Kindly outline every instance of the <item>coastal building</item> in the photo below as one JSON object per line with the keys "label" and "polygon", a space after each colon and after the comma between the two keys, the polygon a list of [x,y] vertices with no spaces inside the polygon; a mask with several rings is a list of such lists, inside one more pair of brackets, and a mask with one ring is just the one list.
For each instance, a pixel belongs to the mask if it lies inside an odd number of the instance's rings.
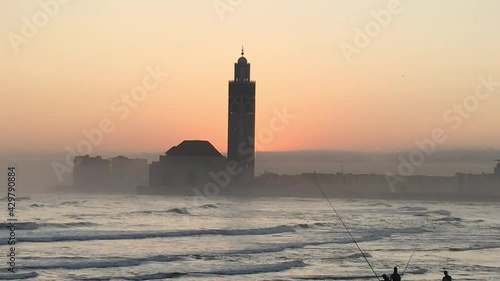
{"label": "coastal building", "polygon": [[254,177],[255,155],[255,115],[256,109],[255,105],[256,89],[255,81],[250,80],[250,64],[244,56],[244,51],[242,48],[241,56],[234,65],[234,80],[229,82],[228,117],[228,136],[227,153],[228,161],[236,162],[243,172],[237,178],[238,181],[250,179]]}
{"label": "coastal building", "polygon": [[93,157],[87,155],[83,156],[76,156],[74,160],[73,179],[72,189],[80,191],[115,192],[130,192],[134,191],[136,186],[148,181],[148,164],[146,159],[132,159],[122,156],[109,159],[105,159],[100,156]]}
{"label": "coastal building", "polygon": [[490,174],[483,173],[481,174],[474,174],[456,173],[456,180],[457,186],[459,191],[464,192],[486,194],[500,194],[500,161],[496,161],[499,162],[494,169],[494,173]]}
{"label": "coastal building", "polygon": [[125,187],[130,187],[132,192],[136,186],[143,184],[148,181],[148,163],[146,159],[141,159],[137,158],[133,159],[123,156],[118,156],[110,159],[111,163],[110,179],[112,186]]}
{"label": "coastal building", "polygon": [[74,158],[73,185],[75,188],[87,190],[89,189],[98,188],[109,183],[111,166],[110,161],[99,156],[93,157],[86,155],[84,156],[77,156]]}
{"label": "coastal building", "polygon": [[210,175],[226,169],[226,164],[227,160],[210,142],[202,140],[186,140],[179,144],[169,149],[165,154],[160,156],[158,161],[154,161],[150,166],[149,173],[150,183],[149,187],[139,187],[138,191],[141,193],[165,193],[192,194],[192,188],[197,187],[201,188],[214,180]]}

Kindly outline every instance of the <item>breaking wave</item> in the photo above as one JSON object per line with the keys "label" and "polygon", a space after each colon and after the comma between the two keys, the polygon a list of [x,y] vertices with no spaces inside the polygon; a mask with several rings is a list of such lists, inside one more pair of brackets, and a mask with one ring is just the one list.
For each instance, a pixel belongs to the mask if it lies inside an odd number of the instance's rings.
{"label": "breaking wave", "polygon": [[51,236],[45,237],[21,237],[17,240],[20,242],[37,242],[41,243],[48,242],[77,241],[111,240],[136,239],[164,238],[175,237],[203,236],[212,235],[233,236],[256,235],[265,235],[282,233],[295,232],[294,228],[289,226],[279,226],[275,227],[250,229],[218,229],[196,230],[175,231],[169,232],[111,232],[97,233],[93,232],[88,234],[74,235]]}
{"label": "breaking wave", "polygon": [[[392,228],[370,229],[366,229],[362,228],[356,229],[350,229],[356,237],[356,242],[367,242],[381,240],[392,236],[396,234],[420,234],[429,232],[430,230],[420,227],[415,227],[413,228]],[[293,227],[299,229],[306,229],[318,227],[332,227],[327,223],[321,222],[311,224],[298,224]],[[352,243],[352,238],[346,238],[340,240],[334,241],[330,241],[330,243],[347,244]],[[343,238],[345,234],[341,234]],[[342,231],[342,228],[337,230]]]}
{"label": "breaking wave", "polygon": [[[166,210],[156,210],[158,211],[150,210],[138,211],[128,212],[124,214],[134,214],[145,215],[149,215],[153,214],[158,215],[167,213],[171,213],[183,215],[191,215],[191,214],[188,208],[184,207],[177,207],[179,208],[174,208]],[[215,204],[206,204],[196,207],[192,207],[194,208],[207,209],[215,209],[219,207]]]}
{"label": "breaking wave", "polygon": [[368,206],[373,207],[380,207],[378,206],[386,207],[390,207],[388,208],[392,207],[392,205],[385,203],[370,203],[372,204],[368,204]]}
{"label": "breaking wave", "polygon": [[[120,277],[119,280],[135,280],[139,281],[144,280],[157,280],[170,279],[177,278],[188,275],[187,273],[175,272],[171,272],[173,273],[159,273],[143,275],[139,275],[132,277]],[[101,277],[95,278],[82,278],[76,279],[74,280],[89,281],[104,281],[117,280],[117,277]]]}
{"label": "breaking wave", "polygon": [[210,275],[226,276],[247,275],[269,273],[280,272],[292,269],[293,268],[305,267],[307,265],[301,260],[295,260],[280,263],[270,264],[261,264],[245,266],[238,268],[233,267],[224,269],[219,269],[211,271],[185,272],[158,273],[141,275],[117,277],[106,277],[87,279],[78,279],[81,280],[118,280],[116,279],[125,280],[132,280],[136,281],[149,280],[169,279],[192,275],[193,276],[212,276]]}
{"label": "breaking wave", "polygon": [[[365,235],[353,233],[356,238],[356,242],[360,243],[381,240],[388,238],[396,234],[420,234],[429,232],[429,230],[422,228],[386,228],[384,229],[373,229],[366,232]],[[353,243],[352,238],[346,238],[340,241],[336,241],[333,243],[340,244],[348,244]],[[363,235],[359,238],[358,235]]]}
{"label": "breaking wave", "polygon": [[173,209],[165,210],[156,210],[158,211],[150,210],[138,211],[128,212],[124,214],[129,214],[148,215],[152,215],[150,214],[156,215],[168,213],[172,213],[185,215],[189,215],[191,214],[188,210],[187,208],[171,208]]}
{"label": "breaking wave", "polygon": [[419,275],[424,274],[428,272],[428,269],[423,268],[419,267],[417,267],[415,268],[407,271],[408,275],[409,274]]}
{"label": "breaking wave", "polygon": [[[47,223],[25,222],[18,222],[15,226],[17,230],[35,230],[41,228],[62,228],[85,227],[96,226],[100,224],[98,224],[89,222],[81,222],[59,223]],[[9,224],[7,223],[0,223],[0,229],[4,230],[8,230]]]}
{"label": "breaking wave", "polygon": [[432,220],[434,221],[443,222],[461,222],[462,220],[463,219],[456,217],[449,216],[441,218],[437,219]]}
{"label": "breaking wave", "polygon": [[189,215],[190,213],[187,208],[175,208],[168,210],[165,212],[180,214],[185,215]]}
{"label": "breaking wave", "polygon": [[428,209],[424,207],[407,206],[403,206],[405,207],[400,207],[399,209],[407,211],[427,211]]}
{"label": "breaking wave", "polygon": [[[157,214],[172,213],[185,215],[189,215],[191,214],[189,210],[189,208],[183,207],[177,207],[179,208],[174,208],[166,210],[150,211],[152,210],[140,211],[136,211],[125,213],[128,214]],[[192,208],[207,209],[216,209],[220,207],[216,205],[218,204],[206,204]]]}
{"label": "breaking wave", "polygon": [[277,244],[267,246],[262,248],[248,249],[239,250],[223,253],[223,255],[247,255],[252,254],[269,253],[280,252],[289,249],[299,249],[304,248],[308,246],[316,246],[335,243],[331,241],[312,241],[314,242],[291,243]]}
{"label": "breaking wave", "polygon": [[[364,252],[363,254],[361,253],[352,254],[348,256],[347,257],[347,258],[354,259],[365,258],[363,257],[371,258],[372,256],[371,254]],[[364,257],[363,255],[364,253]]]}
{"label": "breaking wave", "polygon": [[436,215],[447,216],[451,216],[451,212],[446,210],[436,210],[430,211],[426,208],[420,207],[403,207],[399,209],[401,209],[409,213],[409,214],[413,214],[415,216],[423,216]]}
{"label": "breaking wave", "polygon": [[176,278],[188,275],[187,273],[175,272],[171,273],[158,273],[154,274],[140,275],[132,277],[123,277],[124,280],[138,280],[136,281],[145,280],[150,280],[169,279]]}
{"label": "breaking wave", "polygon": [[30,205],[30,207],[45,207],[45,205],[43,204],[35,204],[37,203]]}
{"label": "breaking wave", "polygon": [[[370,235],[368,236],[357,239],[357,242],[364,242],[377,240],[385,238],[390,237],[395,234],[420,234],[429,232],[430,231],[424,228],[386,228],[384,229],[380,229],[370,230]],[[352,240],[347,240],[347,243],[351,242],[352,244]]]}
{"label": "breaking wave", "polygon": [[305,267],[306,265],[301,259],[292,261],[274,264],[266,264],[260,265],[250,266],[246,268],[232,269],[221,270],[208,272],[198,272],[208,275],[224,275],[228,276],[233,275],[244,275],[253,274],[268,273],[285,271],[294,268],[301,267]]}
{"label": "breaking wave", "polygon": [[246,255],[267,253],[280,252],[289,249],[297,249],[306,247],[333,243],[331,242],[306,242],[302,243],[290,243],[274,245],[270,245],[262,248],[248,249],[216,253],[195,254],[183,255],[174,255],[168,256],[162,255],[139,258],[88,258],[70,257],[46,258],[42,259],[38,257],[27,258],[22,269],[31,270],[63,269],[72,270],[76,270],[94,268],[104,268],[127,267],[138,266],[144,263],[151,262],[167,263],[168,262],[192,259],[218,259],[222,256],[229,256]]}
{"label": "breaking wave", "polygon": [[468,247],[450,247],[449,250],[450,251],[460,252],[465,251],[486,250],[484,249],[495,249],[500,248],[500,245],[498,244],[487,244],[483,245],[475,245]]}
{"label": "breaking wave", "polygon": [[450,212],[446,210],[437,210],[433,211],[429,211],[425,213],[430,214],[435,214],[445,216],[451,216],[451,212]]}
{"label": "breaking wave", "polygon": [[60,205],[64,206],[67,205],[77,205],[87,202],[87,200],[82,200],[84,201],[66,201],[59,204]]}
{"label": "breaking wave", "polygon": [[351,280],[373,280],[377,279],[373,275],[367,276],[342,276],[334,275],[336,276],[324,275],[317,275],[313,276],[310,276],[294,277],[294,281],[295,279],[302,280],[322,280],[320,281],[327,280],[340,280],[344,281]]}
{"label": "breaking wave", "polygon": [[[29,197],[18,196],[14,198],[17,200],[15,201],[27,200],[31,200],[31,198]],[[0,198],[0,200],[5,201],[9,200],[8,199],[8,196],[4,196],[6,197]]]}
{"label": "breaking wave", "polygon": [[[136,211],[124,213],[127,214],[150,215],[153,214],[155,215],[159,215],[167,213],[171,213],[183,215],[191,215],[191,213],[188,208],[184,207],[177,207],[179,208],[174,208],[166,210],[155,210],[157,211],[152,210]],[[215,209],[220,208],[215,204],[205,204],[200,206],[194,207],[192,208],[209,209]]]}
{"label": "breaking wave", "polygon": [[198,207],[200,208],[209,209],[213,209],[218,208],[218,206],[214,204],[206,204]]}
{"label": "breaking wave", "polygon": [[0,274],[0,280],[14,280],[25,279],[34,278],[38,276],[39,275],[35,272],[29,272],[25,273],[16,273]]}
{"label": "breaking wave", "polygon": [[30,262],[25,262],[21,269],[37,270],[58,269],[76,270],[94,268],[108,268],[127,267],[138,266],[146,262],[169,262],[174,260],[178,260],[178,258],[160,255],[161,256],[154,256],[142,258],[124,259],[126,258],[104,259],[70,258],[58,258],[52,259],[47,262],[47,259],[36,260],[37,262],[42,261],[42,264],[30,264]]}
{"label": "breaking wave", "polygon": [[316,223],[309,224],[307,223],[299,224],[295,225],[296,228],[300,228],[305,229],[317,227],[324,227],[329,226],[329,224],[325,222],[318,222]]}

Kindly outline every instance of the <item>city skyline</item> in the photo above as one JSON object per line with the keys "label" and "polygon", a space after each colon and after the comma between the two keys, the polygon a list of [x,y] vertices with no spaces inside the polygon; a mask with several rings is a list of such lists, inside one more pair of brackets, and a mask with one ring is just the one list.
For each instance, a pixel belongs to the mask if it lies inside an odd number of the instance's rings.
{"label": "city skyline", "polygon": [[[500,5],[496,2],[460,3],[444,1],[438,3],[401,1],[389,24],[349,61],[343,52],[344,43],[354,46],[358,27],[363,28],[388,9],[388,1],[359,1],[355,3],[320,1],[311,6],[302,1],[265,3],[266,10],[254,2],[244,2],[221,14],[211,2],[193,6],[183,2],[140,4],[145,15],[133,11],[139,3],[105,1],[98,3],[72,1],[63,5],[43,28],[15,52],[8,36],[0,43],[3,67],[0,71],[5,106],[0,116],[8,129],[0,142],[0,153],[15,152],[27,153],[64,152],[67,145],[74,148],[84,137],[82,131],[96,129],[103,118],[111,118],[116,128],[93,150],[92,154],[157,152],[162,151],[184,139],[208,139],[222,152],[226,152],[227,128],[212,125],[225,123],[227,82],[232,75],[230,66],[242,43],[254,66],[253,76],[259,83],[257,104],[256,131],[265,129],[274,115],[273,110],[289,110],[296,118],[268,143],[256,143],[257,151],[324,150],[352,150],[382,152],[413,150],[416,141],[429,138],[435,128],[443,128],[448,137],[439,149],[470,149],[499,148],[500,133],[494,129],[499,116],[500,90],[480,102],[476,110],[459,113],[455,105],[464,103],[484,81],[500,81],[499,39],[480,32],[498,26],[498,18],[489,15]],[[158,68],[168,75],[122,120],[120,111],[112,111],[112,103],[142,83],[144,76]],[[43,10],[36,1],[2,3],[3,34],[22,33],[23,19]],[[276,23],[273,8],[281,8],[283,21]],[[183,33],[163,27],[182,26]],[[180,17],[176,12],[189,10],[188,16]],[[428,19],[425,23],[416,20],[425,13]],[[308,23],[299,20],[301,15],[313,20]],[[468,39],[462,36],[463,31],[471,35]],[[446,6],[447,14],[438,13]]]}

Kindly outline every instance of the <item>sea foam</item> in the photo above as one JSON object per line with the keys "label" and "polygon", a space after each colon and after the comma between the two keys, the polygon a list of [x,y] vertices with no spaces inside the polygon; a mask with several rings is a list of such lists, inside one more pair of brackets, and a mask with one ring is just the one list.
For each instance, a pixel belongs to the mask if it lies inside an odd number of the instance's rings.
{"label": "sea foam", "polygon": [[255,235],[266,235],[291,232],[295,232],[294,227],[283,225],[285,226],[280,226],[264,228],[246,229],[218,229],[196,230],[173,231],[165,232],[104,232],[98,233],[92,232],[76,235],[69,234],[69,235],[38,237],[21,237],[17,240],[20,242],[50,242],[73,241],[113,240],[134,239],[167,238],[172,237],[206,236],[209,235],[234,236]]}

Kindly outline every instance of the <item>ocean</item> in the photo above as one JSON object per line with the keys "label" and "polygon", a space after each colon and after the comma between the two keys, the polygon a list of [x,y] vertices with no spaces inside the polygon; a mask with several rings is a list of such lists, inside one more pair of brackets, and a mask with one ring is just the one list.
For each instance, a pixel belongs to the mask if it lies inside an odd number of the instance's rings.
{"label": "ocean", "polygon": [[[16,274],[7,272],[9,257],[7,211],[2,212],[1,249],[2,266],[0,280],[116,280],[361,280],[376,280],[373,272],[324,198],[259,198],[245,199],[220,197],[215,199],[180,197],[116,195],[37,194],[16,202]],[[500,203],[468,203],[330,199],[364,252],[378,275],[391,273],[394,266],[398,266],[401,274],[413,254],[402,280],[441,280],[443,270],[448,270],[455,280],[500,280]]]}

